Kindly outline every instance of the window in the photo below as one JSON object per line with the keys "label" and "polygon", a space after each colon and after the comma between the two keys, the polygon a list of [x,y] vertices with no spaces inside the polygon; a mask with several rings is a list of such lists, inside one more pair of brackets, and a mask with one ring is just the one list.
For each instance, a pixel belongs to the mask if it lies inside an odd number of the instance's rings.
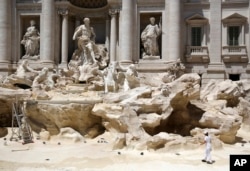
{"label": "window", "polygon": [[201,27],[192,27],[191,30],[191,45],[194,46],[201,46],[202,38],[202,31]]}
{"label": "window", "polygon": [[228,45],[233,46],[238,46],[239,44],[239,43],[240,27],[238,26],[229,26],[228,29]]}
{"label": "window", "polygon": [[187,28],[186,50],[186,61],[192,63],[207,63],[209,60],[208,48],[207,44],[208,24],[208,19],[203,16],[203,14],[196,13],[186,19]]}
{"label": "window", "polygon": [[245,37],[247,32],[245,31],[247,24],[248,18],[237,13],[235,13],[221,20],[223,24],[225,29],[223,29],[223,45],[226,46],[237,46],[241,45],[245,46]]}

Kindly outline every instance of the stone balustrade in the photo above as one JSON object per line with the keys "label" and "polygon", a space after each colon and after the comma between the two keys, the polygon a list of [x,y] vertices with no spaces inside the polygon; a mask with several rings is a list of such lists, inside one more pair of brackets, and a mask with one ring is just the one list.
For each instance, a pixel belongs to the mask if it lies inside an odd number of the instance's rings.
{"label": "stone balustrade", "polygon": [[205,63],[209,61],[208,47],[206,46],[187,46],[186,51],[186,56],[187,62],[199,62],[204,63],[205,61]]}
{"label": "stone balustrade", "polygon": [[247,51],[247,50],[246,46],[224,46],[222,49],[222,57],[223,61],[227,63],[232,62],[230,63],[237,62],[248,62]]}
{"label": "stone balustrade", "polygon": [[223,49],[223,54],[228,54],[226,55],[231,54],[242,54],[247,55],[247,51],[246,46],[224,46]]}

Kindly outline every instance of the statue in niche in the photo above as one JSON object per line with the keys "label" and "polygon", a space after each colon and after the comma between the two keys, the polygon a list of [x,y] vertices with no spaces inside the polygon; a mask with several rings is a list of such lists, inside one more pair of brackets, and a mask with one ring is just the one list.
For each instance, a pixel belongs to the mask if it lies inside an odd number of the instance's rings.
{"label": "statue in niche", "polygon": [[145,58],[154,58],[158,57],[158,59],[160,54],[159,51],[158,39],[161,34],[162,31],[161,26],[161,22],[160,20],[159,25],[155,24],[155,19],[156,18],[152,17],[150,19],[150,24],[146,26],[146,28],[142,31],[141,35],[141,39],[143,46],[144,49],[143,50],[142,57]]}
{"label": "statue in niche", "polygon": [[[109,58],[109,54],[106,47],[104,45],[100,44],[95,44],[95,39],[96,35],[94,31],[93,27],[90,26],[90,19],[88,18],[84,18],[83,20],[84,24],[76,28],[73,36],[73,40],[76,40],[77,42],[78,47],[74,52],[70,61],[68,65],[69,70],[73,72],[74,73],[72,77],[74,78],[74,82],[88,82],[89,84],[89,80],[93,80],[92,77],[96,76],[96,72],[98,76],[99,71],[96,70],[101,70],[107,67],[108,66]],[[88,75],[88,77],[85,76]]]}
{"label": "statue in niche", "polygon": [[26,59],[39,59],[39,55],[40,41],[40,34],[38,30],[35,25],[36,24],[34,20],[31,20],[30,22],[30,26],[28,27],[26,32],[24,36],[23,37],[23,41],[22,39],[21,44],[23,44],[25,48],[25,55],[21,58]]}
{"label": "statue in niche", "polygon": [[73,40],[77,40],[78,42],[78,50],[76,53],[81,54],[79,55],[83,57],[83,64],[93,64],[97,62],[95,58],[94,48],[95,42],[95,38],[96,36],[93,27],[90,27],[90,19],[88,18],[84,18],[84,24],[77,27],[75,31],[73,36]]}

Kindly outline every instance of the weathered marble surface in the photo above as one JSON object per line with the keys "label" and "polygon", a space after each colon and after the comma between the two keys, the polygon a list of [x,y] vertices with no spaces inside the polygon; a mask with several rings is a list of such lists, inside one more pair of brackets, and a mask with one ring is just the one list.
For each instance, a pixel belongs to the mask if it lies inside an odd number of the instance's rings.
{"label": "weathered marble surface", "polygon": [[[60,71],[60,78],[58,73],[45,73],[49,75],[38,80],[40,74],[44,75],[42,71],[38,71],[37,82],[32,83],[38,86],[32,86],[30,89],[24,90],[20,87],[4,87],[4,82],[1,83],[0,96],[1,118],[11,119],[3,116],[11,116],[11,104],[17,95],[26,99],[25,108],[25,113],[33,130],[43,135],[45,139],[52,135],[57,135],[62,138],[70,138],[71,136],[73,141],[80,141],[84,138],[93,138],[102,134],[106,131],[110,132],[114,136],[113,149],[128,148],[155,150],[162,148],[179,148],[184,145],[190,148],[195,148],[201,139],[204,129],[208,130],[213,136],[213,140],[214,144],[217,148],[221,148],[221,142],[228,143],[234,143],[236,139],[236,134],[240,127],[244,129],[249,130],[250,119],[249,114],[249,81],[245,80],[234,82],[227,80],[219,82],[211,80],[202,90],[200,86],[200,76],[197,74],[183,74],[181,64],[177,63],[172,64],[168,74],[175,77],[167,79],[166,73],[159,74],[155,74],[154,80],[158,80],[158,83],[152,86],[152,82],[148,81],[153,75],[142,75],[136,71],[135,65],[131,65],[127,68],[114,67],[112,71],[124,74],[123,81],[116,79],[119,89],[115,92],[105,91],[104,86],[103,72],[97,68],[94,72],[86,69],[86,73],[96,73],[88,81],[81,84],[71,84],[67,83],[59,85],[58,78],[66,80],[71,77],[66,70]],[[134,78],[133,82],[127,84],[127,88],[123,87],[127,79],[126,74]],[[49,77],[54,74],[54,85],[50,86]]]}
{"label": "weathered marble surface", "polygon": [[25,55],[21,58],[26,59],[32,59],[36,60],[39,59],[40,55],[39,56],[40,46],[40,34],[35,24],[36,24],[34,20],[31,20],[30,22],[30,26],[27,28],[26,33],[25,33],[21,42],[21,44],[23,44],[25,48]]}

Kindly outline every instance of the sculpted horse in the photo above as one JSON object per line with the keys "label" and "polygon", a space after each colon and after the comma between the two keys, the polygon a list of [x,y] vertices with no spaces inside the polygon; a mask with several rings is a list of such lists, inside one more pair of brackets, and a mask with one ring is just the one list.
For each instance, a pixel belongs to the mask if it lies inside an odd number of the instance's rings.
{"label": "sculpted horse", "polygon": [[108,67],[104,69],[103,74],[103,76],[105,88],[104,92],[107,93],[108,93],[111,88],[112,88],[113,93],[114,92],[118,91],[118,74],[116,70],[116,68],[117,62],[112,62],[114,63],[111,63]]}

